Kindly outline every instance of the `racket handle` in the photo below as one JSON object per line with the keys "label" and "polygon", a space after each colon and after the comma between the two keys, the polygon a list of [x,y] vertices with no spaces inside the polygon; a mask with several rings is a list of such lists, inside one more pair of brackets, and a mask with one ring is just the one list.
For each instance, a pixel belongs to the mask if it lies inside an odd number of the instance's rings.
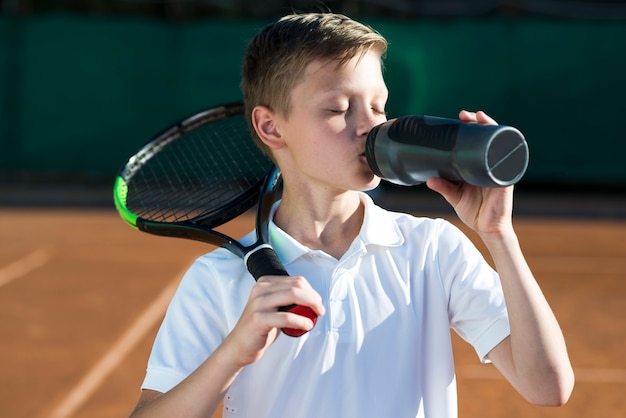
{"label": "racket handle", "polygon": [[270,275],[287,276],[289,275],[280,261],[275,251],[269,245],[265,244],[254,249],[246,255],[245,260],[247,268],[256,280],[263,276]]}
{"label": "racket handle", "polygon": [[[275,251],[268,245],[262,245],[246,255],[245,261],[248,269],[256,280],[263,276],[270,275],[285,276],[289,275],[280,261]],[[293,304],[288,306],[280,307],[278,311],[294,313],[309,318],[315,326],[317,320],[317,316],[311,308]],[[299,329],[285,328],[281,330],[287,335],[293,337],[300,337],[308,331]]]}

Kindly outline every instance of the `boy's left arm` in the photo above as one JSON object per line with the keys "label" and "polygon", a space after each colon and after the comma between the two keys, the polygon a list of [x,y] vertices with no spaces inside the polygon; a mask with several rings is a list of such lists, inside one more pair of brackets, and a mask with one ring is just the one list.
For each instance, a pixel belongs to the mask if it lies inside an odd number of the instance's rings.
{"label": "boy's left arm", "polygon": [[[460,219],[477,233],[486,245],[500,277],[509,315],[511,334],[489,353],[488,357],[519,393],[532,403],[550,406],[562,405],[568,400],[574,385],[574,377],[562,332],[556,319],[525,259],[512,224],[513,186],[502,188],[482,188],[465,184],[454,184],[439,178],[431,178],[427,183],[430,188],[442,194],[455,209]],[[491,118],[482,112],[477,113],[462,111],[459,116],[464,121],[496,124]]]}
{"label": "boy's left arm", "polygon": [[562,332],[552,311],[524,258],[514,231],[511,229],[500,236],[487,236],[481,235],[494,261],[495,267],[500,276],[509,315],[511,335],[494,348],[487,356],[501,372],[522,395],[532,403],[549,406],[559,406],[567,402],[573,388],[574,377]]}

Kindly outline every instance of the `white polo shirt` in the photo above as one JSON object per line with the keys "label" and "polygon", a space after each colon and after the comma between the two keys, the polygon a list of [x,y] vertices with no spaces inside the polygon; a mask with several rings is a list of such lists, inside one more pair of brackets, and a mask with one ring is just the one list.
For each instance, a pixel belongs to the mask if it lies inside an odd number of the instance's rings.
{"label": "white polo shirt", "polygon": [[[270,223],[271,242],[290,274],[304,276],[322,297],[327,311],[312,331],[299,338],[281,335],[258,362],[248,366],[235,379],[224,401],[223,417],[280,418],[284,417],[401,418],[413,417],[450,418],[457,416],[456,386],[450,332],[451,327],[473,346],[481,359],[510,333],[502,290],[497,275],[466,236],[447,221],[422,218],[387,211],[375,205],[367,195],[362,194],[365,210],[364,223],[359,235],[341,259],[337,260],[321,251],[311,251]],[[198,258],[186,273],[172,301],[154,344],[143,388],[166,392],[180,382],[204,361],[234,327],[245,305],[254,282],[240,259],[222,248]],[[249,234],[245,240],[249,245],[255,239]]]}

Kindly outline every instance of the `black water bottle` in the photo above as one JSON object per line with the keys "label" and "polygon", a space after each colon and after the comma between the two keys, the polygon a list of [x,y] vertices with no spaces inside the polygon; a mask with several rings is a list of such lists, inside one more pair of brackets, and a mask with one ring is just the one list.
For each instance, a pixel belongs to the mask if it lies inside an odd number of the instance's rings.
{"label": "black water bottle", "polygon": [[509,126],[480,124],[451,119],[428,116],[411,115],[390,120],[373,128],[369,133],[366,144],[366,156],[369,166],[376,175],[390,182],[401,185],[414,185],[422,183],[431,177],[440,177],[457,182],[463,182],[479,186],[496,187],[504,187],[517,183],[527,170],[529,153],[527,144],[521,132],[515,128]]}

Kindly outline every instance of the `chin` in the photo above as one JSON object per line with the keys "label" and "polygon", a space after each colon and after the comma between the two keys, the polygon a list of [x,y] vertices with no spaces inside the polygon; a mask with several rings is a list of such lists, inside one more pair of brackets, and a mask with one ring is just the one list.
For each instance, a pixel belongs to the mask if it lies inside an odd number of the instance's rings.
{"label": "chin", "polygon": [[372,174],[370,180],[362,187],[361,191],[367,192],[372,190],[378,187],[381,182],[380,178]]}

